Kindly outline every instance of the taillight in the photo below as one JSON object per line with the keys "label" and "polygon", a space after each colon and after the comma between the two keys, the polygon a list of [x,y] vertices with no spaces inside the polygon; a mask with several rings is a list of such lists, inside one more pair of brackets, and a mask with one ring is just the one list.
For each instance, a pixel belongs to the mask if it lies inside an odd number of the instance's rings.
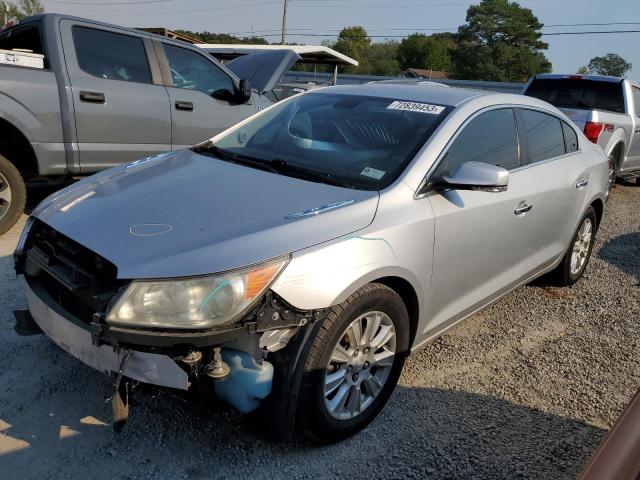
{"label": "taillight", "polygon": [[593,143],[598,143],[599,136],[602,131],[603,127],[603,123],[595,122],[591,122],[587,121],[585,125],[584,132],[585,136]]}

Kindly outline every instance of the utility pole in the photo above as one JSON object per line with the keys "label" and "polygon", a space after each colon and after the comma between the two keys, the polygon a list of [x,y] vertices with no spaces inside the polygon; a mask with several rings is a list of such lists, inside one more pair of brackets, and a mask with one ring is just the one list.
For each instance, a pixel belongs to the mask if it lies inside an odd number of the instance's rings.
{"label": "utility pole", "polygon": [[283,12],[282,23],[281,42],[281,46],[285,44],[286,26],[287,8],[288,0],[284,0]]}

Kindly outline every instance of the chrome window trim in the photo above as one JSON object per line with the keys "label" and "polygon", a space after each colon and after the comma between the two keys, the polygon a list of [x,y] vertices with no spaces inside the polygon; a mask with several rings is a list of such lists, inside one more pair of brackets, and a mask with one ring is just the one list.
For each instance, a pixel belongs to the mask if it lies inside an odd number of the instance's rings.
{"label": "chrome window trim", "polygon": [[[582,143],[578,134],[574,126],[569,122],[557,115],[557,113],[539,107],[519,104],[504,104],[500,105],[495,105],[483,108],[475,112],[466,119],[458,128],[454,134],[449,140],[423,178],[414,194],[414,200],[423,198],[427,196],[427,192],[419,193],[424,187],[433,173],[439,166],[452,144],[468,124],[480,115],[494,110],[505,109],[509,109],[532,110],[552,116],[560,121],[565,123],[573,129],[578,139],[578,149],[573,152],[566,153],[562,155],[519,166],[513,169],[509,170],[510,173],[524,170],[530,167],[565,158],[582,152]],[[516,135],[518,142],[518,155],[520,160],[521,151],[520,140],[517,122],[514,111],[514,120],[516,123]]]}

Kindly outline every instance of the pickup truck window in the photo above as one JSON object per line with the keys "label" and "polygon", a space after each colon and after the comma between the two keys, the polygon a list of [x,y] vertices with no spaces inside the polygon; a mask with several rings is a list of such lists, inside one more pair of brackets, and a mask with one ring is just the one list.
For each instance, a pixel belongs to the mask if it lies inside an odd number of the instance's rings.
{"label": "pickup truck window", "polygon": [[165,44],[164,48],[168,60],[174,87],[200,91],[205,93],[211,95],[217,92],[227,91],[233,93],[234,89],[232,79],[213,63],[197,53],[186,49]]}
{"label": "pickup truck window", "polygon": [[545,101],[559,108],[571,108],[587,110],[599,110],[620,113],[625,113],[622,83],[618,83],[581,79],[534,79],[526,90],[525,94]]}
{"label": "pickup truck window", "polygon": [[137,37],[90,28],[74,26],[72,32],[79,67],[88,74],[101,78],[142,83],[151,83],[151,77],[150,70],[142,39]]}
{"label": "pickup truck window", "polygon": [[578,150],[578,139],[574,129],[565,122],[562,122],[562,128],[564,136],[564,140],[566,153],[570,153],[574,152]]}
{"label": "pickup truck window", "polygon": [[529,141],[530,149],[530,163],[533,163],[560,156],[565,154],[565,142],[561,122],[559,119],[553,116],[536,111],[523,109],[522,116],[526,133]]}
{"label": "pickup truck window", "polygon": [[640,118],[640,88],[636,87],[632,87],[635,112],[636,117]]}
{"label": "pickup truck window", "polygon": [[0,49],[7,50],[19,50],[31,53],[40,54],[44,54],[39,29],[35,26],[30,25],[28,26],[19,26],[8,30],[0,35]]}

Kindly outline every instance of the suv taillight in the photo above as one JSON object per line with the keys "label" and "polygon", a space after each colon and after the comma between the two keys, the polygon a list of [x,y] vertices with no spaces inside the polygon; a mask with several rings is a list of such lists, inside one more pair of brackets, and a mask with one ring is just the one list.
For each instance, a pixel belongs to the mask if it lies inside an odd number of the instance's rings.
{"label": "suv taillight", "polygon": [[595,122],[591,122],[587,121],[584,129],[584,133],[588,140],[595,144],[598,142],[599,136],[603,129],[603,123]]}

